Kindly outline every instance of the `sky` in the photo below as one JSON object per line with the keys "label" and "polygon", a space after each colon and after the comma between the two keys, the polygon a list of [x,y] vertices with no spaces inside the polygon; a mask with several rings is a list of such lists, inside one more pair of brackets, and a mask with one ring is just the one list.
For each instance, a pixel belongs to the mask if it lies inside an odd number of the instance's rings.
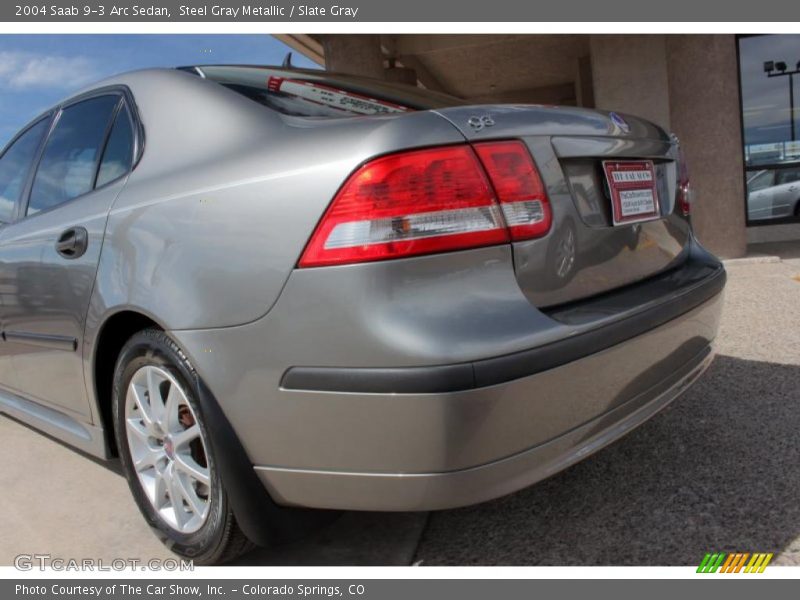
{"label": "sky", "polygon": [[[0,35],[0,148],[25,124],[42,112],[87,84],[118,73],[147,67],[170,67],[204,63],[281,64],[290,48],[270,35],[108,35]],[[295,52],[292,59],[293,66],[316,67],[314,63]]]}
{"label": "sky", "polygon": [[[791,140],[789,80],[788,76],[768,78],[764,71],[763,64],[767,61],[782,61],[786,63],[789,71],[800,69],[800,35],[771,35],[740,38],[739,42],[742,89],[742,100],[744,115],[745,144],[758,144],[779,142]],[[795,113],[798,117],[795,130],[800,140],[800,75],[793,77],[795,97]]]}

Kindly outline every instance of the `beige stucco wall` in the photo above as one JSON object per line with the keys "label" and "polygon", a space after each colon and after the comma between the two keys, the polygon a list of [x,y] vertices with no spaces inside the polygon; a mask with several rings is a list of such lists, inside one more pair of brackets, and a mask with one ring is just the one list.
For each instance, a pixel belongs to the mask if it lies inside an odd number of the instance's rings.
{"label": "beige stucco wall", "polygon": [[668,84],[665,35],[592,35],[590,42],[594,97],[597,108],[632,114],[646,118],[669,130],[670,112],[668,95],[664,93]]}
{"label": "beige stucco wall", "polygon": [[319,36],[324,50],[326,69],[330,71],[349,74],[384,79],[384,61],[381,49],[380,35],[364,34],[362,35],[325,35]]}
{"label": "beige stucco wall", "polygon": [[721,257],[738,257],[746,253],[745,198],[736,42],[734,35],[678,35],[667,37],[667,57],[669,81],[669,99],[672,129],[678,136],[685,150],[696,197],[693,218],[695,229],[702,243]]}

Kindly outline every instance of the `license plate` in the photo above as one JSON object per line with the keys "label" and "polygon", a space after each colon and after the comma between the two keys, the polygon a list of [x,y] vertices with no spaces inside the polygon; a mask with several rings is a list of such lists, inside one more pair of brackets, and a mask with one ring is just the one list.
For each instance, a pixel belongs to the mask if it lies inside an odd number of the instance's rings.
{"label": "license plate", "polygon": [[656,181],[655,169],[652,161],[603,161],[603,166],[611,197],[613,224],[620,225],[656,219],[660,217],[660,212]]}

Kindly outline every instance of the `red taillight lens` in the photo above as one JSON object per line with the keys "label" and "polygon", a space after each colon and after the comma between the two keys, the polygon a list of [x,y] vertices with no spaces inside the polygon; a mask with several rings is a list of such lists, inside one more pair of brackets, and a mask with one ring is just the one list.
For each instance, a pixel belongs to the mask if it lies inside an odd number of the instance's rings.
{"label": "red taillight lens", "polygon": [[692,196],[692,191],[691,187],[688,167],[683,150],[678,146],[678,179],[677,202],[683,216],[689,216],[691,212]]}
{"label": "red taillight lens", "polygon": [[[316,229],[299,262],[300,268],[379,260],[491,245],[543,234],[549,229],[550,211],[540,178],[524,145],[515,141],[491,144],[482,144],[474,150],[468,145],[442,147],[390,155],[369,162],[354,172],[339,191]],[[485,172],[475,152],[485,161],[492,161]],[[501,200],[500,205],[495,198],[495,191]]]}
{"label": "red taillight lens", "polygon": [[486,169],[500,202],[512,240],[524,240],[544,235],[550,228],[552,217],[549,202],[544,185],[531,156],[524,144],[518,141],[484,143],[476,145],[475,149]]}

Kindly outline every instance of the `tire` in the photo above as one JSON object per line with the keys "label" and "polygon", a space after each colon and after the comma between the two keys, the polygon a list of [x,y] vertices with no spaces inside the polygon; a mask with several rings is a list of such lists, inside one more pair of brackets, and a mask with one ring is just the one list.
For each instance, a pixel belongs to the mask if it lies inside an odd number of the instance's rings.
{"label": "tire", "polygon": [[794,211],[794,216],[800,218],[800,200],[798,200],[795,206]]}
{"label": "tire", "polygon": [[255,547],[238,526],[220,477],[197,396],[197,375],[186,357],[165,332],[148,328],[132,336],[122,349],[114,371],[113,414],[117,444],[122,465],[132,494],[144,518],[155,534],[171,551],[200,565],[220,564],[233,559]]}

